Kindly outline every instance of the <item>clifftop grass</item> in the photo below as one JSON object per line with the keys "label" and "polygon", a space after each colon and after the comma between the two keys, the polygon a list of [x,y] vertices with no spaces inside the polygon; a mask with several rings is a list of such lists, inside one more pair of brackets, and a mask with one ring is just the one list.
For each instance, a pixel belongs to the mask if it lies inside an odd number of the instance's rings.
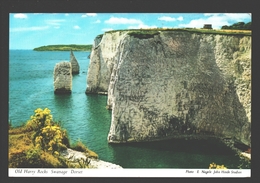
{"label": "clifftop grass", "polygon": [[225,29],[221,30],[217,29],[205,29],[187,28],[154,28],[150,29],[134,29],[116,30],[108,31],[105,33],[111,33],[119,31],[120,32],[129,32],[126,34],[139,38],[150,38],[154,36],[155,35],[160,34],[160,32],[165,31],[173,31],[186,32],[204,34],[212,34],[227,35],[246,36],[251,36],[251,31],[249,30],[233,30]]}

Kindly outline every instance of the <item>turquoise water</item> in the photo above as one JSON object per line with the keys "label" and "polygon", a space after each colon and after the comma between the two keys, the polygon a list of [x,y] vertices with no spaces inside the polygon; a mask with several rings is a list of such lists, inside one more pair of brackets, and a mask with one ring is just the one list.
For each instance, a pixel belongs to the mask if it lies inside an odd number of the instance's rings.
{"label": "turquoise water", "polygon": [[73,85],[71,95],[55,95],[53,88],[53,71],[56,63],[63,61],[69,61],[70,57],[70,52],[61,52],[57,51],[53,52],[38,52],[30,50],[10,50],[9,57],[9,118],[13,126],[18,126],[26,122],[34,112],[35,108],[49,108],[53,116],[55,121],[61,121],[62,126],[67,130],[71,143],[74,143],[80,140],[89,148],[97,153],[100,159],[120,165],[125,168],[208,168],[209,164],[213,162],[219,164],[223,164],[229,168],[236,168],[242,163],[238,156],[223,144],[214,139],[208,140],[190,140],[180,139],[152,142],[125,144],[108,144],[106,139],[110,126],[111,112],[105,108],[106,104],[107,96],[99,95],[85,95],[87,71],[89,63],[88,56],[90,52],[73,52],[80,65],[80,74],[73,77]]}

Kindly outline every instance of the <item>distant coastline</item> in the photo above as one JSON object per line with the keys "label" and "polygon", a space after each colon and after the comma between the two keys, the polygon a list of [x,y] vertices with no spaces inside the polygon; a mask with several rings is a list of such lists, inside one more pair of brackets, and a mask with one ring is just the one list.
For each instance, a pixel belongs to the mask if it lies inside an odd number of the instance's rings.
{"label": "distant coastline", "polygon": [[68,45],[50,45],[38,47],[33,49],[35,51],[71,51],[69,50],[76,51],[91,51],[92,47],[92,45],[81,45],[72,44]]}

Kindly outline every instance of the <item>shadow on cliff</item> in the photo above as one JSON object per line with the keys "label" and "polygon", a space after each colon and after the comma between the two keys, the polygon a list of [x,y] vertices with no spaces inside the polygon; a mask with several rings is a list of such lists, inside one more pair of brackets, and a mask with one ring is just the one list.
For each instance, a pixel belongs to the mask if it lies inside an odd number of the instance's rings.
{"label": "shadow on cliff", "polygon": [[[225,76],[221,73],[221,69],[217,66],[215,59],[214,65],[218,68],[216,73],[220,79],[224,81],[223,84],[223,90],[221,95],[223,102],[224,113],[222,113],[221,112],[219,116],[215,115],[219,120],[223,119],[224,120],[222,124],[223,129],[219,129],[227,137],[233,137],[233,140],[238,144],[245,144],[249,146],[251,146],[251,124],[248,120],[246,111],[244,107],[240,101],[239,98],[237,90],[238,89],[235,84],[236,80],[238,80],[241,78],[236,78],[233,76]],[[224,118],[222,118],[222,114],[224,115]]]}

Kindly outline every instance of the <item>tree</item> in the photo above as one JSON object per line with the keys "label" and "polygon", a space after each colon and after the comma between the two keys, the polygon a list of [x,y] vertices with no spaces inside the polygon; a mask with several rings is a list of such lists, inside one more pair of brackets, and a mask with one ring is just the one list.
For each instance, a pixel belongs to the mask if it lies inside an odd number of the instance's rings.
{"label": "tree", "polygon": [[249,22],[245,24],[244,27],[245,30],[251,30],[251,22]]}
{"label": "tree", "polygon": [[229,29],[229,26],[225,25],[220,28],[222,29]]}
{"label": "tree", "polygon": [[243,22],[238,22],[236,23],[235,23],[230,26],[225,25],[221,27],[221,29],[225,29],[238,30],[251,30],[251,22],[246,23],[246,24]]}

